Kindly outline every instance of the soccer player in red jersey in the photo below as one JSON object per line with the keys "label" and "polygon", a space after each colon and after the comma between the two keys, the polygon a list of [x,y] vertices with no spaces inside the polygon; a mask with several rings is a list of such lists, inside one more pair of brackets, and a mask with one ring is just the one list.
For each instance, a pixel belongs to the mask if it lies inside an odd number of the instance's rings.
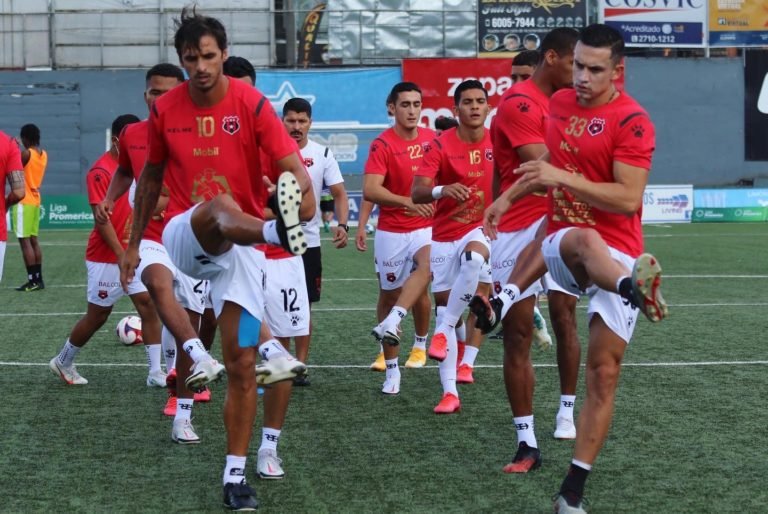
{"label": "soccer player in red jersey", "polygon": [[[0,193],[0,212],[4,214],[9,207],[19,202],[25,195],[25,181],[20,149],[16,141],[10,136],[0,130],[0,172],[2,176],[0,183],[5,184],[6,180],[10,187],[10,191],[7,197]],[[3,215],[0,221],[0,281],[2,278],[7,241],[7,228],[6,217]]]}
{"label": "soccer player in red jersey", "polygon": [[[556,438],[575,439],[573,415],[580,355],[580,349],[574,314],[578,297],[568,293],[546,276],[521,293],[504,322],[504,373],[507,396],[513,413],[518,442],[518,450],[511,463],[504,468],[504,472],[526,472],[539,466],[541,458],[534,430],[533,399],[535,380],[530,354],[534,325],[534,311],[539,292],[547,291],[554,329],[558,337],[558,361],[561,378],[561,406],[557,418]],[[540,63],[529,80],[516,83],[504,94],[492,123],[491,133],[496,164],[496,180],[502,192],[508,189],[521,177],[513,172],[523,162],[539,159],[546,152],[545,139],[549,113],[549,98],[556,90],[571,86],[573,71],[573,49],[579,35],[575,29],[557,28],[548,33],[542,41]],[[544,227],[547,207],[546,197],[542,192],[523,197],[511,207],[499,221],[497,238],[492,241],[491,263],[495,291],[500,292],[521,252]]]}
{"label": "soccer player in red jersey", "polygon": [[620,92],[613,83],[623,72],[622,60],[624,43],[619,32],[605,25],[595,24],[583,29],[574,51],[574,88],[557,92],[551,98],[546,143],[549,153],[540,159],[523,163],[517,171],[523,177],[487,210],[484,226],[493,238],[500,216],[511,203],[531,190],[548,188],[548,227],[540,250],[531,254],[531,259],[516,266],[498,301],[492,299],[486,322],[501,318],[510,304],[547,269],[559,286],[572,293],[589,295],[589,342],[586,366],[586,397],[577,422],[578,428],[572,463],[555,500],[555,511],[582,512],[584,483],[609,431],[622,359],[636,324],[638,309],[652,322],[661,321],[668,311],[661,294],[661,269],[657,258],[644,252],[641,222],[642,201],[655,144],[654,126],[645,110],[625,92]]}
{"label": "soccer player in red jersey", "polygon": [[[125,294],[119,284],[119,269],[117,263],[125,248],[129,235],[132,212],[125,194],[116,202],[110,219],[104,223],[96,221],[86,249],[86,265],[88,272],[87,298],[88,302],[86,314],[77,322],[59,353],[49,363],[50,370],[68,385],[83,385],[89,382],[77,372],[74,361],[80,350],[108,319],[114,304]],[[133,115],[127,114],[118,117],[113,121],[111,147],[93,164],[86,177],[90,205],[95,213],[103,200],[112,177],[118,166],[119,135],[127,125],[140,121]],[[142,320],[142,329],[157,334],[159,339],[160,321],[145,287],[137,282],[126,290]],[[159,358],[157,364],[159,370]]]}
{"label": "soccer player in red jersey", "polygon": [[[140,263],[136,273],[147,288],[163,323],[162,338],[168,372],[167,378],[159,368],[161,331],[144,332],[145,341],[157,341],[147,348],[150,362],[156,362],[157,370],[148,377],[147,385],[168,386],[168,398],[162,413],[174,417],[171,435],[172,440],[180,444],[193,444],[201,442],[191,423],[194,400],[210,400],[210,390],[195,393],[185,384],[191,374],[192,360],[183,352],[176,352],[176,346],[198,338],[196,327],[200,326],[200,320],[208,287],[207,281],[192,278],[178,271],[171,261],[162,243],[163,219],[168,200],[167,192],[161,192],[158,204],[143,236],[140,246]],[[97,221],[107,219],[116,201],[139,179],[146,160],[149,123],[145,120],[126,127],[120,138],[119,166],[111,182],[105,198],[97,211]],[[149,110],[157,99],[184,81],[184,75],[179,67],[168,63],[160,63],[146,72],[144,98]],[[219,370],[218,377],[223,374],[224,368],[209,356],[209,364]],[[177,355],[179,363],[178,374],[175,367]]]}
{"label": "soccer player in red jersey", "polygon": [[[139,261],[139,243],[165,181],[170,194],[166,217],[170,219],[163,232],[163,243],[178,270],[196,278],[210,280],[213,305],[218,317],[228,382],[223,418],[227,432],[227,456],[223,476],[225,506],[233,511],[257,508],[255,493],[245,480],[245,463],[255,415],[257,398],[255,367],[264,306],[264,254],[252,246],[257,243],[279,244],[295,254],[302,254],[307,244],[299,221],[311,219],[315,212],[315,200],[295,142],[288,136],[266,97],[254,88],[223,75],[223,64],[227,57],[227,35],[219,20],[197,14],[194,9],[183,9],[174,39],[175,49],[190,80],[159,98],[152,107],[149,122],[149,148],[147,161],[137,187],[134,224],[129,245],[121,262],[121,281],[130,284]],[[266,362],[256,370],[270,380],[289,379],[307,369],[276,344],[258,349]],[[263,195],[255,193],[263,178],[260,151],[285,172],[278,179],[275,203],[278,219],[263,222]],[[183,347],[193,360],[206,353],[200,341]]]}
{"label": "soccer player in red jersey", "polygon": [[437,200],[432,233],[431,257],[432,289],[435,299],[437,316],[435,333],[429,347],[429,357],[440,361],[440,376],[444,391],[443,398],[434,409],[436,413],[453,413],[461,409],[456,387],[457,365],[457,345],[456,328],[463,312],[476,290],[481,277],[483,265],[489,260],[490,246],[482,230],[482,213],[491,199],[493,172],[493,153],[489,132],[483,127],[489,112],[487,92],[478,80],[467,80],[458,85],[454,94],[455,109],[459,122],[459,127],[444,132],[430,143],[421,166],[414,177],[412,196],[414,203],[429,204]]}
{"label": "soccer player in red jersey", "polygon": [[379,280],[381,301],[380,322],[371,332],[382,345],[387,375],[381,391],[386,394],[399,394],[401,377],[398,361],[400,338],[400,323],[411,307],[420,314],[415,317],[416,340],[405,367],[422,367],[426,362],[426,342],[431,304],[426,289],[430,279],[428,263],[431,243],[433,204],[415,204],[410,196],[414,173],[422,163],[425,150],[436,135],[432,130],[418,127],[420,117],[422,96],[417,84],[402,81],[393,87],[387,99],[388,112],[395,117],[395,125],[381,133],[371,144],[365,171],[363,186],[364,199],[379,205],[380,210],[375,238],[375,259]]}

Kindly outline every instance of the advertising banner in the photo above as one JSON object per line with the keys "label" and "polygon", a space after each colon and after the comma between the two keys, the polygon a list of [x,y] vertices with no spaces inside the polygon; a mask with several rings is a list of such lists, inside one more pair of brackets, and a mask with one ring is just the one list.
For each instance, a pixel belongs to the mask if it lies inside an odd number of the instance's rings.
{"label": "advertising banner", "polygon": [[746,51],[744,72],[745,92],[745,158],[749,161],[768,161],[768,50],[751,49]]}
{"label": "advertising banner", "polygon": [[694,208],[692,221],[697,223],[704,222],[763,222],[768,221],[768,208],[758,207],[750,208]]}
{"label": "advertising banner", "polygon": [[701,47],[705,46],[704,30],[707,22],[707,0],[647,0],[640,2],[636,0],[599,0],[598,9],[600,22],[613,27],[621,32],[628,47]]}
{"label": "advertising banner", "polygon": [[298,97],[306,99],[312,106],[312,128],[310,136],[318,142],[329,146],[337,157],[342,173],[347,174],[362,173],[370,142],[376,135],[390,125],[385,103],[392,86],[401,81],[401,72],[399,68],[377,68],[373,69],[354,69],[311,71],[278,71],[266,70],[258,72],[256,86],[270,101],[277,112],[281,115],[283,106],[289,98]]}
{"label": "advertising banner", "polygon": [[92,229],[94,225],[94,217],[86,195],[70,195],[64,196],[44,195],[42,199],[40,225],[40,229]]}
{"label": "advertising banner", "polygon": [[661,223],[690,222],[693,208],[693,185],[648,185],[644,191],[642,221],[644,223]]}
{"label": "advertising banner", "polygon": [[435,119],[439,116],[454,116],[453,109],[454,104],[453,95],[457,86],[462,82],[469,79],[478,79],[488,92],[488,100],[492,110],[485,125],[489,127],[501,97],[512,84],[511,75],[511,59],[498,60],[480,59],[404,59],[402,65],[403,80],[415,82],[421,87],[423,104],[421,121],[424,126],[433,128]]}
{"label": "advertising banner", "polygon": [[764,188],[735,188],[731,189],[696,189],[694,193],[694,209],[707,208],[733,208],[756,207],[764,208],[768,207],[768,189]]}
{"label": "advertising banner", "polygon": [[763,46],[768,45],[768,8],[766,8],[766,0],[709,0],[709,46],[724,46],[728,47],[743,46]]}
{"label": "advertising banner", "polygon": [[538,49],[545,34],[555,27],[565,27],[582,28],[587,25],[587,0],[479,0],[478,5],[478,57],[511,57],[520,51]]}
{"label": "advertising banner", "polygon": [[[362,191],[348,191],[349,207],[349,225],[354,226],[358,226],[360,209],[362,202]],[[368,222],[375,226],[378,218],[379,208],[375,204]]]}

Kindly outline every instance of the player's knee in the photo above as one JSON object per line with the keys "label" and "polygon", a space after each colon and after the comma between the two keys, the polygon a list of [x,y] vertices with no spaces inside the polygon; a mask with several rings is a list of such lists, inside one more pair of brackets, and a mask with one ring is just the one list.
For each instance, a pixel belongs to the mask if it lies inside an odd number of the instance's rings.
{"label": "player's knee", "polygon": [[587,384],[589,385],[590,393],[596,401],[608,401],[612,399],[617,385],[620,372],[620,364],[612,362],[600,362],[602,363],[588,365],[587,370]]}
{"label": "player's knee", "polygon": [[460,263],[460,273],[464,274],[469,273],[478,276],[485,259],[482,255],[477,252],[471,251],[465,251]]}
{"label": "player's knee", "polygon": [[239,351],[230,356],[231,357],[225,360],[225,366],[229,381],[233,380],[246,386],[252,381],[255,383],[255,375],[256,355],[256,351]]}

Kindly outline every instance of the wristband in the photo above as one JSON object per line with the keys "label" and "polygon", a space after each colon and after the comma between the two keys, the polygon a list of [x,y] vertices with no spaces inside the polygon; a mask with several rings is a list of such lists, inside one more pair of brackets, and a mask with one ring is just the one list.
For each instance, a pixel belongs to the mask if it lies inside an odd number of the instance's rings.
{"label": "wristband", "polygon": [[344,229],[348,234],[349,230],[349,226],[346,224],[344,224],[338,223],[337,227]]}
{"label": "wristband", "polygon": [[436,200],[442,198],[442,194],[443,188],[445,186],[437,186],[432,189],[432,197]]}

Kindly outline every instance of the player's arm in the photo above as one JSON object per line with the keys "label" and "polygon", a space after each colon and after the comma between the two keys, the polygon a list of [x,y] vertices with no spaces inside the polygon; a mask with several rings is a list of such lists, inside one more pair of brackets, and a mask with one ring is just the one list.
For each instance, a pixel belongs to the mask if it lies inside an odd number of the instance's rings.
{"label": "player's arm", "polygon": [[[108,219],[106,223],[97,222],[93,225],[103,240],[112,251],[119,259],[122,255],[124,251],[112,223]],[[95,218],[96,212],[100,204],[92,204],[91,206]]]}
{"label": "player's arm", "polygon": [[348,229],[342,228],[341,225],[348,227],[349,205],[348,196],[343,182],[329,186],[330,192],[334,200],[334,206],[339,226],[333,227],[333,243],[336,248],[343,248],[347,246],[348,238]]}
{"label": "player's arm", "polygon": [[358,223],[356,235],[356,246],[357,250],[363,252],[367,250],[367,238],[366,227],[372,211],[374,207],[374,203],[364,199],[361,199],[361,204],[358,219]]}
{"label": "player's arm", "polygon": [[26,166],[29,161],[31,157],[31,153],[29,149],[24,148],[21,152],[21,156],[22,166]]}
{"label": "player's arm", "polygon": [[605,211],[628,215],[633,215],[641,208],[649,170],[614,160],[613,167],[614,183],[592,182],[580,175],[572,174],[567,174],[567,180],[563,185],[577,197],[593,206]]}
{"label": "player's arm", "polygon": [[5,200],[7,209],[19,202],[25,197],[25,183],[24,172],[21,170],[12,170],[7,175],[7,181],[10,188],[10,191]]}
{"label": "player's arm", "polygon": [[410,197],[395,194],[391,192],[383,185],[385,180],[385,175],[368,173],[363,176],[363,198],[367,201],[384,206],[409,208],[413,208],[413,203]]}
{"label": "player's arm", "polygon": [[132,228],[129,243],[129,247],[137,249],[147,225],[155,210],[162,189],[165,166],[165,162],[153,163],[147,161],[137,184],[135,198]]}
{"label": "player's arm", "polygon": [[109,184],[104,200],[94,207],[94,216],[97,223],[106,223],[110,216],[114,207],[114,203],[124,194],[129,190],[133,181],[133,176],[130,170],[121,165],[119,165]]}
{"label": "player's arm", "polygon": [[301,221],[308,221],[312,219],[317,211],[316,202],[310,178],[298,153],[294,152],[276,161],[277,166],[279,166],[281,170],[288,171],[294,174],[301,189],[302,193],[302,200],[299,213]]}

